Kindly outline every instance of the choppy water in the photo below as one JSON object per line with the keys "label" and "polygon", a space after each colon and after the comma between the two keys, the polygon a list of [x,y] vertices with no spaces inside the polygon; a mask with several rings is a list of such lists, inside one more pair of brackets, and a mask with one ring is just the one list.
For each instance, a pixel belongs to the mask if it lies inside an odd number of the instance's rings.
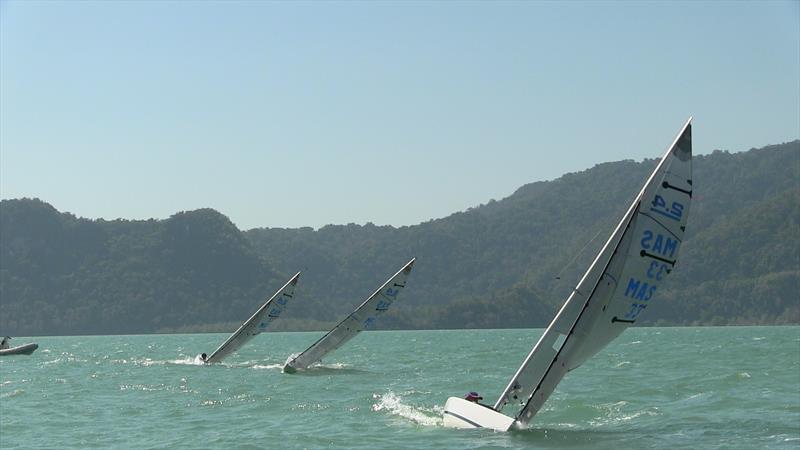
{"label": "choppy water", "polygon": [[211,366],[194,365],[195,354],[211,351],[227,337],[218,334],[18,338],[13,343],[38,342],[41,347],[31,356],[0,357],[0,448],[416,448],[800,448],[800,327],[737,327],[733,328],[635,328],[627,331],[605,350],[565,378],[528,430],[500,433],[484,430],[456,430],[442,427],[441,410],[448,396],[477,390],[493,402],[543,330],[490,330],[366,332],[328,358],[324,365],[294,376],[280,372],[289,353],[300,352],[317,339],[322,333],[264,333],[223,364]]}

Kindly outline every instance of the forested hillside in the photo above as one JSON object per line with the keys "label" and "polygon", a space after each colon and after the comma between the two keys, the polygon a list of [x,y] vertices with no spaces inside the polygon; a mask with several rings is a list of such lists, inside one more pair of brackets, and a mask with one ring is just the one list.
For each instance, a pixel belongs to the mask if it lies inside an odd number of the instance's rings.
{"label": "forested hillside", "polygon": [[[143,221],[79,219],[40,200],[22,199],[0,201],[0,332],[10,334],[142,333],[164,331],[231,331],[295,271],[303,270],[294,301],[279,323],[279,329],[321,329],[339,320],[413,256],[419,258],[401,299],[382,321],[382,326],[398,328],[529,327],[546,325],[614,227],[656,161],[606,163],[553,180],[525,185],[506,198],[414,226],[332,225],[321,228],[238,230],[224,215],[209,209],[178,213],[168,219]],[[640,322],[663,324],[721,324],[800,323],[800,140],[735,154],[721,151],[694,158],[694,195],[684,247],[676,269]],[[398,200],[398,207],[414,208],[414,198]]]}
{"label": "forested hillside", "polygon": [[159,329],[213,321],[236,320],[280,280],[269,264],[255,253],[240,231],[223,215],[208,209],[176,214],[165,221],[91,221],[58,212],[51,206],[38,200],[15,200],[0,202],[0,329],[9,334],[96,334],[153,332]]}

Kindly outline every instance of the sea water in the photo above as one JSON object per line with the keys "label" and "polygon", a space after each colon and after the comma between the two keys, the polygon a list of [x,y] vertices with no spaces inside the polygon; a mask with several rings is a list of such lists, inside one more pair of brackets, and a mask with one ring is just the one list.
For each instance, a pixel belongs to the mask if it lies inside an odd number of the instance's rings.
{"label": "sea water", "polygon": [[447,398],[478,390],[489,404],[496,399],[543,330],[471,330],[364,332],[315,368],[295,374],[284,374],[281,369],[288,356],[310,346],[322,333],[262,333],[222,364],[197,365],[195,355],[212,352],[227,336],[216,334],[15,338],[12,343],[37,342],[41,347],[31,356],[0,356],[0,448],[222,448],[227,449],[288,448],[416,449],[519,448],[800,448],[800,327],[703,328],[633,328],[565,378],[527,429],[503,433],[483,429],[463,430],[442,427],[443,406]]}

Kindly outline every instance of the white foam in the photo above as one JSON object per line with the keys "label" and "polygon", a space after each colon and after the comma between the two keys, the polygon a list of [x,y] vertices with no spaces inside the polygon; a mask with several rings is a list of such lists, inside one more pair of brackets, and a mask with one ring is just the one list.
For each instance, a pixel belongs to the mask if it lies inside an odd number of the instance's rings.
{"label": "white foam", "polygon": [[316,367],[330,369],[343,369],[347,368],[351,366],[350,364],[340,363],[335,363],[325,364],[319,363],[314,365],[311,367]]}
{"label": "white foam", "polygon": [[250,366],[254,369],[277,369],[282,370],[284,366],[283,364],[268,364],[264,365],[260,364],[256,364],[252,366]]}
{"label": "white foam", "polygon": [[631,421],[641,417],[658,416],[660,415],[658,408],[654,407],[646,408],[642,410],[629,412],[622,411],[628,406],[628,402],[624,401],[620,401],[615,403],[600,405],[599,406],[607,411],[604,417],[588,421],[593,426],[601,426]]}
{"label": "white foam", "polygon": [[442,426],[442,413],[441,408],[431,408],[415,407],[404,403],[401,397],[390,391],[385,394],[374,394],[372,397],[378,401],[372,406],[372,410],[376,412],[385,411],[392,415],[398,416],[424,426]]}
{"label": "white foam", "polygon": [[[201,360],[199,356],[193,358],[188,356],[181,359],[172,360],[168,360],[167,363],[181,365],[204,365],[203,361]],[[147,360],[142,364],[147,366],[151,365],[162,364],[161,362],[155,361]]]}
{"label": "white foam", "polygon": [[299,353],[291,353],[287,358],[284,364],[285,367],[289,362],[301,354]]}
{"label": "white foam", "polygon": [[6,393],[0,394],[0,399],[4,399],[11,398],[24,393],[25,391],[22,389],[17,389]]}

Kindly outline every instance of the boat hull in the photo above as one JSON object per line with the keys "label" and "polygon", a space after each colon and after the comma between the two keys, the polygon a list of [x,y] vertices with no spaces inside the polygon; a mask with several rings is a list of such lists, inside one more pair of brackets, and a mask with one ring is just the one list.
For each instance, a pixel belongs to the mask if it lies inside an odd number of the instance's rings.
{"label": "boat hull", "polygon": [[443,418],[443,422],[444,426],[456,428],[487,428],[499,431],[508,431],[516,420],[500,413],[489,407],[460,398],[456,397],[450,397],[446,403]]}
{"label": "boat hull", "polygon": [[30,355],[38,348],[38,344],[32,343],[22,345],[18,346],[0,350],[0,356],[13,355]]}

